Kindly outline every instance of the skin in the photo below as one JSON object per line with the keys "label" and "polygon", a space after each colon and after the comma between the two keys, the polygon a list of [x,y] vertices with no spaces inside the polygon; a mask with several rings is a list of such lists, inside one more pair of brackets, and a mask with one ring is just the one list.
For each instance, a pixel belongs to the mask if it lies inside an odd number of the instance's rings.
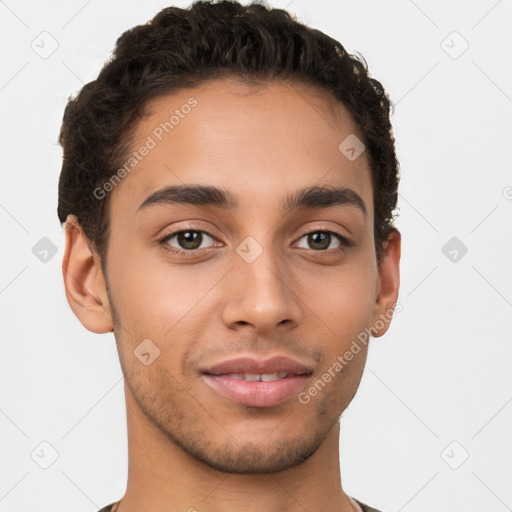
{"label": "skin", "polygon": [[[341,483],[339,453],[339,418],[356,393],[366,361],[367,345],[306,405],[295,396],[274,407],[248,407],[227,399],[206,385],[199,369],[237,355],[286,355],[311,366],[313,373],[305,386],[306,391],[347,350],[360,333],[376,324],[396,303],[399,286],[400,233],[394,230],[386,244],[383,262],[377,267],[373,231],[373,194],[367,153],[350,162],[337,148],[348,135],[359,133],[346,108],[323,90],[301,84],[268,82],[258,87],[227,78],[158,98],[148,105],[148,115],[139,123],[132,147],[139,148],[156,127],[192,96],[199,102],[111,193],[109,242],[104,275],[98,255],[92,251],[77,220],[71,215],[66,224],[66,246],[63,269],[67,298],[75,314],[86,328],[98,334],[114,330],[125,381],[129,452],[128,486],[117,512],[224,511],[354,511]],[[158,204],[137,210],[150,194],[168,185],[199,184],[227,188],[239,203],[236,208],[179,204]],[[287,195],[310,185],[349,187],[363,199],[368,214],[351,204],[301,209],[283,215],[280,205]],[[209,233],[189,258],[163,249],[183,248],[177,237],[162,241],[163,236],[192,229]],[[160,355],[147,367],[134,354],[135,348],[148,338],[160,349]],[[263,250],[250,264],[235,250],[250,235]],[[307,233],[331,230],[351,240],[347,248],[333,235],[326,247],[308,238]],[[389,318],[373,331],[375,338],[384,334],[389,327]]]}

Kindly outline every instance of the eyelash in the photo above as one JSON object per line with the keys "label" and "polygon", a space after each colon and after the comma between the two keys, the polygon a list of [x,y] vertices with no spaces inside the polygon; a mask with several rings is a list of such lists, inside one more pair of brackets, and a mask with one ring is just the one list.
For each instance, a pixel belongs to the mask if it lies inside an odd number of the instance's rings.
{"label": "eyelash", "polygon": [[[166,243],[175,236],[185,232],[202,233],[207,235],[216,241],[216,238],[208,232],[204,230],[194,229],[182,229],[166,235],[158,240],[159,243],[163,250],[170,253],[181,256],[190,257],[196,256],[198,251],[202,249],[191,249],[189,250],[179,249]],[[326,229],[326,230],[315,229],[304,233],[296,240],[298,241],[308,235],[316,233],[326,233],[332,235],[338,239],[341,245],[337,248],[331,249],[314,251],[312,248],[311,251],[319,253],[325,253],[332,254],[332,252],[337,253],[342,251],[351,246],[352,242],[338,232]]]}

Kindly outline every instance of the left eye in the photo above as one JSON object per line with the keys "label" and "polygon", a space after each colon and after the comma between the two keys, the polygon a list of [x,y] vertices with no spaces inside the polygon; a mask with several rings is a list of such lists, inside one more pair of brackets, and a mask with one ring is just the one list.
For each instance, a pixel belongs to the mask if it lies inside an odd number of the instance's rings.
{"label": "left eye", "polygon": [[[300,241],[305,239],[309,247],[300,246],[298,247],[305,248],[311,248],[315,250],[319,250],[334,249],[339,248],[343,245],[347,245],[348,240],[344,237],[336,233],[328,231],[314,231],[316,232],[311,232],[304,235],[298,240],[300,245]],[[332,242],[334,242],[335,246],[331,246]]]}
{"label": "left eye", "polygon": [[[204,248],[203,242],[210,243],[214,241],[213,237],[203,231],[186,230],[177,232],[171,235],[165,239],[165,243],[166,243],[180,250],[191,250]],[[173,239],[178,245],[172,243]]]}

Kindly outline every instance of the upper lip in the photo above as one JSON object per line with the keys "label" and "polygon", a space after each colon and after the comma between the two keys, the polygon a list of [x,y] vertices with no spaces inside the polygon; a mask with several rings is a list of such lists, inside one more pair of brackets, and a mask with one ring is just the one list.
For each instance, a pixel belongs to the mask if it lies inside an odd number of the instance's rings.
{"label": "upper lip", "polygon": [[275,356],[263,360],[251,357],[239,357],[223,361],[205,369],[202,373],[212,375],[237,374],[272,374],[280,372],[285,372],[289,374],[303,375],[304,374],[311,374],[312,370],[307,366],[300,363],[286,356]]}

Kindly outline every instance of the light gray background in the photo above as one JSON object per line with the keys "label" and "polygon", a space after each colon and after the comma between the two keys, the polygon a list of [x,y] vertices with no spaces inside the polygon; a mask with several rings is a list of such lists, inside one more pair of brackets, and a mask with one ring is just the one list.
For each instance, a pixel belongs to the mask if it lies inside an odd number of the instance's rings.
{"label": "light gray background", "polygon": [[[397,106],[393,119],[402,174],[398,226],[403,236],[401,302],[403,308],[384,337],[372,341],[367,366],[359,392],[342,419],[341,466],[344,490],[386,512],[479,511],[512,511],[512,357],[510,320],[512,309],[512,115],[512,1],[337,1],[275,0],[271,5],[289,8],[301,20],[332,35],[350,51],[364,54],[373,75],[383,83]],[[122,377],[113,336],[89,334],[73,316],[65,299],[60,270],[64,239],[56,214],[58,178],[62,153],[56,141],[67,97],[95,78],[123,30],[146,21],[168,4],[162,1],[19,1],[0,1],[1,64],[0,69],[0,179],[0,512],[94,512],[123,495],[127,474],[127,445]],[[45,254],[37,243],[45,236],[56,246],[56,255]],[[52,449],[59,457],[48,469],[41,468],[52,461]],[[457,246],[442,249],[453,236]],[[461,243],[468,248],[462,258]]]}

